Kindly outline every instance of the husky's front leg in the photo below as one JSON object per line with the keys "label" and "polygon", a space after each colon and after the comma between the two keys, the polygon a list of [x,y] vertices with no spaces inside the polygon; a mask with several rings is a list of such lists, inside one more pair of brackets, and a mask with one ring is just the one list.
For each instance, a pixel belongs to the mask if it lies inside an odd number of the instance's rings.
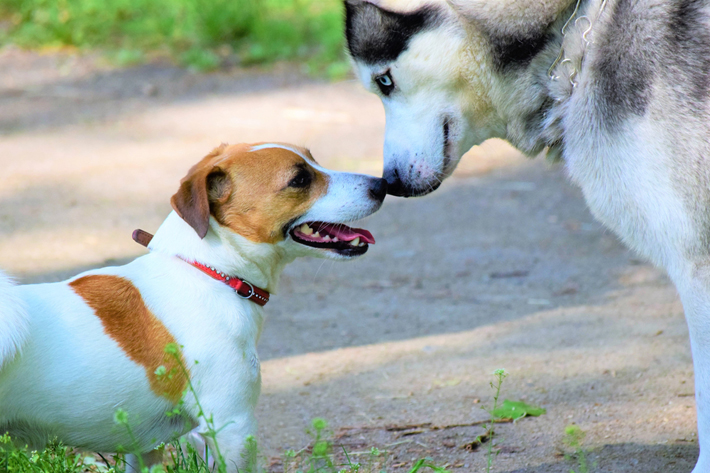
{"label": "husky's front leg", "polygon": [[698,440],[700,451],[699,459],[692,473],[710,473],[710,262],[706,262],[701,265],[694,264],[688,272],[687,276],[676,283],[683,305],[689,330],[695,380],[695,391],[697,414]]}

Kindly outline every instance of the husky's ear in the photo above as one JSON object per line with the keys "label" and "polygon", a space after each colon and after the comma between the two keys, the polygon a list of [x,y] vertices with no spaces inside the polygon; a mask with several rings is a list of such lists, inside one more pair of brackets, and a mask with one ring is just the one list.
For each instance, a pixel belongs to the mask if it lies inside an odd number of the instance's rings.
{"label": "husky's ear", "polygon": [[[422,2],[422,0],[345,0],[345,33],[348,51],[353,58],[368,64],[381,64],[396,60],[401,53],[407,49],[411,38],[417,33],[433,26],[438,21],[440,9],[427,4],[413,10],[412,6]],[[410,9],[399,10],[405,7]]]}
{"label": "husky's ear", "polygon": [[345,6],[356,6],[364,4],[371,4],[381,9],[398,13],[407,13],[415,11],[425,7],[433,7],[435,2],[430,1],[432,0],[344,0]]}
{"label": "husky's ear", "polygon": [[206,236],[209,226],[209,219],[212,207],[226,202],[231,194],[232,186],[228,174],[212,163],[226,146],[222,145],[214,150],[199,163],[191,168],[187,175],[182,179],[179,190],[171,197],[171,205],[178,215],[195,230],[201,239]]}
{"label": "husky's ear", "polygon": [[520,35],[533,31],[545,29],[556,19],[558,15],[573,4],[576,0],[447,0],[454,10],[467,20],[478,24],[495,36],[504,35]]}

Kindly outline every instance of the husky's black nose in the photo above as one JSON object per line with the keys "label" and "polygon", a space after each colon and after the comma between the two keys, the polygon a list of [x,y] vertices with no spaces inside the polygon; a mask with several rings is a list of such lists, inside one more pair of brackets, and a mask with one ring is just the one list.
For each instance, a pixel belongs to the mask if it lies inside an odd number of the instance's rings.
{"label": "husky's black nose", "polygon": [[387,193],[391,195],[398,196],[409,196],[404,184],[400,178],[399,174],[396,168],[391,168],[386,170],[385,171],[383,177],[387,184]]}
{"label": "husky's black nose", "polygon": [[369,189],[369,193],[371,197],[375,200],[379,201],[383,201],[387,194],[388,184],[385,179],[374,179]]}
{"label": "husky's black nose", "polygon": [[385,169],[383,177],[387,182],[387,193],[390,195],[404,197],[415,197],[425,195],[435,190],[440,186],[441,180],[436,177],[429,181],[414,180],[410,177],[405,176],[405,181],[400,177],[401,173],[394,167],[389,169]]}

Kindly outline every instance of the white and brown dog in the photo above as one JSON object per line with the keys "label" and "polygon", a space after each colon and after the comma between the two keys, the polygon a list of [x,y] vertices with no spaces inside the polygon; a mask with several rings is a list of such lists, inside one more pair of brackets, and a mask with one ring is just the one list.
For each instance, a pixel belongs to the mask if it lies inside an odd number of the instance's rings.
{"label": "white and brown dog", "polygon": [[[190,431],[204,433],[207,426],[196,405],[195,396],[186,389],[188,379],[179,368],[178,358],[165,353],[166,344],[175,343],[203,410],[219,430],[217,441],[229,472],[244,464],[240,454],[246,437],[255,432],[254,410],[260,390],[260,366],[256,348],[262,327],[264,303],[275,289],[284,266],[300,255],[347,259],[362,255],[374,241],[369,231],[346,227],[343,223],[362,218],[378,210],[386,194],[386,181],[368,176],[333,172],[320,168],[306,149],[284,144],[218,146],[188,172],[171,202],[174,208],[148,245],[151,252],[126,265],[88,271],[61,283],[17,286],[0,273],[0,431],[38,448],[54,438],[66,444],[96,451],[116,451],[120,447],[144,453],[146,463],[156,462],[153,447]],[[119,408],[127,413],[134,440],[113,418]],[[166,416],[182,400],[183,416]],[[159,376],[166,371],[174,376]]]}

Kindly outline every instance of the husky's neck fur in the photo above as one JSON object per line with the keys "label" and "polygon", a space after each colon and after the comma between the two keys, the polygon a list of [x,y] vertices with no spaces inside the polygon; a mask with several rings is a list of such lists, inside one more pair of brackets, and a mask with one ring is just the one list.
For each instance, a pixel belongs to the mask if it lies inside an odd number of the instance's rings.
{"label": "husky's neck fur", "polygon": [[160,227],[148,246],[151,251],[193,260],[215,268],[229,275],[237,276],[272,293],[276,292],[279,278],[285,266],[295,258],[287,256],[285,251],[277,245],[253,242],[222,227],[214,219],[210,217],[210,228],[205,238],[201,240],[193,228],[172,211]]}
{"label": "husky's neck fur", "polygon": [[[494,72],[491,94],[494,105],[505,124],[506,132],[502,137],[529,156],[533,156],[548,148],[548,158],[555,160],[562,159],[562,118],[565,112],[567,102],[572,93],[573,87],[569,74],[575,68],[580,71],[584,50],[582,35],[584,30],[575,24],[575,18],[588,15],[587,11],[593,10],[601,0],[581,0],[577,14],[572,18],[577,2],[576,0],[568,0],[568,6],[550,24],[544,31],[544,45],[524,64],[495,64],[495,57],[493,67]],[[562,50],[564,59],[569,59],[564,65],[559,60],[555,67],[551,70]],[[563,36],[561,28],[571,19]],[[551,74],[556,75],[556,79],[551,78]],[[588,23],[580,26],[588,27]]]}

